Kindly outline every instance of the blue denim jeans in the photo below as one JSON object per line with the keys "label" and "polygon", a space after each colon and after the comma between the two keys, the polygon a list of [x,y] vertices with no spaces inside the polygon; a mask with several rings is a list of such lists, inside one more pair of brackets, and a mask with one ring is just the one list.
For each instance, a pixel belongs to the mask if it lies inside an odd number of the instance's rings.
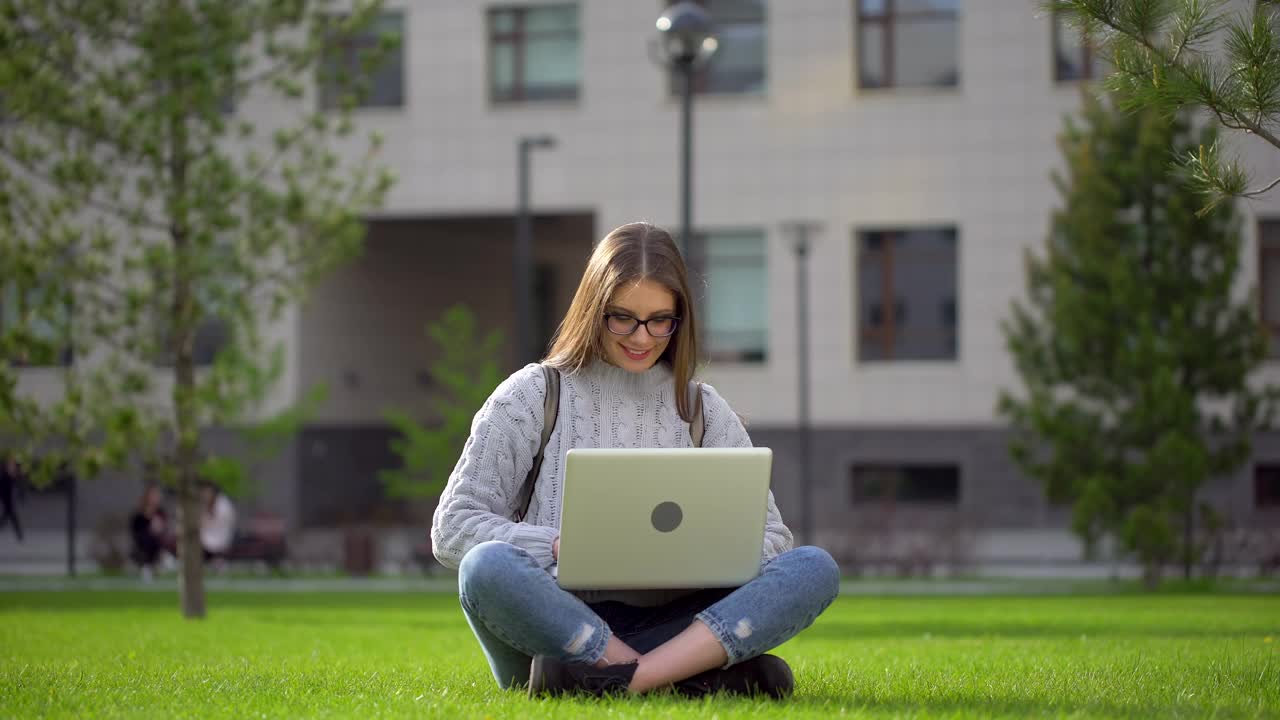
{"label": "blue denim jeans", "polygon": [[463,611],[487,658],[495,679],[503,689],[527,684],[532,655],[552,655],[569,662],[594,663],[601,659],[613,634],[641,654],[654,649],[688,627],[695,620],[702,620],[723,645],[728,657],[726,667],[767,652],[807,628],[838,594],[839,568],[827,552],[817,547],[799,547],[776,557],[764,566],[759,576],[739,588],[701,590],[659,607],[636,607],[617,602],[587,603],[559,587],[555,579],[523,550],[506,542],[493,541],[478,544],[465,555],[459,567],[459,594]]}

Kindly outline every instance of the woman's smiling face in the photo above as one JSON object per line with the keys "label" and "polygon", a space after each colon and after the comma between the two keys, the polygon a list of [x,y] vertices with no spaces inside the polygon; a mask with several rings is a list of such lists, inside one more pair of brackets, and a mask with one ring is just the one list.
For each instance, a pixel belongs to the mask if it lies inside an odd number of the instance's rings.
{"label": "woman's smiling face", "polygon": [[[652,368],[665,351],[672,337],[653,337],[645,325],[638,325],[630,335],[620,335],[610,331],[603,317],[600,330],[607,361],[611,364],[632,372],[643,372]],[[658,318],[672,318],[676,315],[675,295],[663,286],[650,280],[643,280],[618,287],[606,308],[606,314],[625,315],[643,321]]]}

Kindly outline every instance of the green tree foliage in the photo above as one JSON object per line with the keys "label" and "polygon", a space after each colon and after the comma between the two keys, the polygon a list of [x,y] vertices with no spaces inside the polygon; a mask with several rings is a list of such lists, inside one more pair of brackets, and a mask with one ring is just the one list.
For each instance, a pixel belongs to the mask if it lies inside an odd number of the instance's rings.
{"label": "green tree foliage", "polygon": [[[283,366],[283,353],[269,343],[265,333],[319,276],[357,253],[364,233],[360,215],[381,203],[392,179],[377,163],[378,140],[354,138],[349,111],[362,91],[355,72],[334,73],[325,48],[371,24],[381,6],[377,0],[336,3],[320,0],[112,0],[73,3],[42,0],[0,0],[0,276],[8,302],[0,330],[0,351],[6,359],[43,364],[71,355],[54,392],[34,374],[0,362],[0,437],[15,440],[41,479],[65,461],[83,478],[107,468],[150,468],[177,488],[182,516],[197,518],[195,483],[201,475],[234,484],[244,476],[235,464],[202,448],[202,428],[238,425],[261,420],[261,402]],[[186,523],[181,534],[183,611],[191,617],[205,614],[197,524]],[[312,89],[320,73],[343,89],[339,108],[318,110]],[[208,367],[197,367],[197,344],[205,327],[217,327],[221,345]],[[293,423],[290,411],[263,424],[259,439]],[[394,37],[362,56],[366,65],[381,61]],[[256,123],[237,112],[245,104],[255,108]]]}
{"label": "green tree foliage", "polygon": [[[1068,20],[1094,42],[1114,68],[1105,85],[1119,95],[1126,110],[1156,108],[1171,117],[1183,108],[1204,108],[1220,125],[1260,139],[1280,151],[1280,22],[1277,18],[1278,0],[1047,0],[1042,7]],[[1225,197],[1254,197],[1265,193],[1280,183],[1280,177],[1250,190],[1248,173],[1215,142],[1183,147],[1179,156],[1194,186],[1207,194],[1209,201],[1206,211]]]}
{"label": "green tree foliage", "polygon": [[1128,113],[1088,96],[1080,123],[1069,118],[1060,141],[1066,172],[1053,176],[1064,205],[1053,214],[1049,239],[1041,254],[1027,253],[1027,300],[1014,302],[1003,332],[1023,385],[1022,393],[1002,392],[998,406],[1013,428],[1012,455],[1024,471],[1042,481],[1052,502],[1073,504],[1072,527],[1091,551],[1107,536],[1138,556],[1154,585],[1164,563],[1180,559],[1189,568],[1197,490],[1210,478],[1234,472],[1248,458],[1252,433],[1269,423],[1275,408],[1276,392],[1251,388],[1249,377],[1266,356],[1266,341],[1253,302],[1232,293],[1239,275],[1239,222],[1229,202],[1204,215],[1196,211],[1202,199],[1183,170],[1167,162],[1171,155],[1214,140],[1214,129],[1194,132],[1183,118],[1170,121],[1156,111]]}
{"label": "green tree foliage", "polygon": [[401,435],[392,441],[390,449],[404,461],[401,468],[382,472],[380,476],[390,496],[406,498],[433,498],[442,491],[462,452],[469,435],[473,417],[504,377],[499,368],[504,337],[499,329],[482,335],[474,314],[464,305],[456,305],[446,310],[438,320],[428,325],[427,334],[434,342],[438,353],[428,372],[437,391],[432,407],[437,420],[428,426],[418,421],[411,413],[401,409],[388,410],[384,415]]}

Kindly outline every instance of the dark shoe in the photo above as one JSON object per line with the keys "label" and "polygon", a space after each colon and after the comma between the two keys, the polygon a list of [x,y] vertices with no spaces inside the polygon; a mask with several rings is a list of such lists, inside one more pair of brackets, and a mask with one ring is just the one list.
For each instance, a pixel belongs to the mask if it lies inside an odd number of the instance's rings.
{"label": "dark shoe", "polygon": [[712,669],[675,684],[676,693],[692,697],[699,697],[718,692],[740,695],[764,695],[778,699],[790,696],[794,690],[794,676],[788,664],[780,658],[772,655],[761,655],[739,663],[725,669]]}
{"label": "dark shoe", "polygon": [[638,666],[636,662],[610,665],[600,668],[584,663],[569,663],[550,656],[539,655],[532,658],[529,683],[529,697],[542,695],[583,694],[598,696],[626,693]]}

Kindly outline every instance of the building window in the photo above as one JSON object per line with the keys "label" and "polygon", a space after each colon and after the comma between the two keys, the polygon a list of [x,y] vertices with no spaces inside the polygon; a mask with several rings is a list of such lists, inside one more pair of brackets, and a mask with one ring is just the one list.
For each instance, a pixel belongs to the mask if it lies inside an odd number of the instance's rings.
{"label": "building window", "polygon": [[[208,285],[197,283],[194,289],[194,302],[201,319],[196,326],[192,342],[193,361],[196,367],[206,367],[214,364],[217,354],[231,343],[232,327],[227,317],[231,310]],[[153,290],[155,303],[152,312],[156,351],[154,365],[172,368],[177,357],[173,351],[171,298],[172,286],[168,279],[157,275]],[[235,261],[235,252],[229,244],[214,245],[207,255],[195,259],[216,268],[230,267]],[[241,283],[220,278],[212,278],[207,281],[215,285],[221,280],[227,283],[225,290],[228,295],[249,292]]]}
{"label": "building window", "polygon": [[1078,30],[1070,25],[1059,14],[1054,14],[1052,21],[1052,45],[1054,56],[1054,77],[1056,82],[1064,82],[1096,79],[1102,76],[1100,59],[1092,43],[1082,36]]}
{"label": "building window", "polygon": [[578,9],[576,5],[548,5],[516,8],[493,8],[488,13],[490,58],[490,97],[493,102],[515,102],[577,99],[579,93],[580,71],[580,39]]}
{"label": "building window", "polygon": [[699,313],[706,356],[714,360],[733,362],[764,362],[767,352],[767,282],[766,245],[764,233],[758,230],[699,232],[690,247],[690,262],[707,283]]}
{"label": "building window", "polygon": [[1280,358],[1280,219],[1268,219],[1258,221],[1260,316],[1269,338],[1269,358]]}
{"label": "building window", "polygon": [[[197,324],[192,343],[193,362],[196,367],[207,367],[213,364],[218,353],[229,344],[231,337],[231,324],[208,309],[210,306],[197,297],[197,306],[206,309],[203,320]],[[153,314],[156,343],[155,365],[161,367],[173,367],[177,357],[173,351],[172,328],[170,310],[167,304],[160,303]]]}
{"label": "building window", "polygon": [[960,467],[953,464],[855,464],[851,470],[851,497],[854,505],[906,504],[953,507],[959,505],[960,491]]}
{"label": "building window", "polygon": [[[217,355],[230,342],[230,328],[227,322],[219,318],[211,317],[203,321],[197,326],[192,345],[193,362],[196,367],[207,367],[213,364]],[[162,324],[158,337],[158,352],[155,364],[161,367],[173,367],[176,359],[171,347],[172,343],[167,324]]]}
{"label": "building window", "polygon": [[1258,509],[1273,509],[1280,508],[1280,464],[1259,464],[1254,466],[1254,506]]}
{"label": "building window", "polygon": [[[380,13],[358,32],[351,33],[333,32],[327,38],[324,58],[320,64],[319,100],[321,109],[339,108],[348,101],[355,107],[365,108],[386,107],[404,107],[404,14],[398,11]],[[369,67],[373,57],[380,60],[376,67]],[[392,46],[388,50],[384,43],[388,43]]]}
{"label": "building window", "polygon": [[[694,72],[694,92],[702,94],[760,94],[766,91],[766,16],[764,0],[698,0],[711,17],[718,46],[707,62]],[[681,93],[683,79],[673,72],[671,86],[673,94]],[[669,0],[668,5],[674,4],[674,0]]]}
{"label": "building window", "polygon": [[864,89],[902,87],[956,87],[959,82],[959,0],[854,0],[857,4],[858,72],[859,86]]}
{"label": "building window", "polygon": [[[62,302],[46,297],[46,291],[39,287],[21,287],[16,282],[0,283],[0,347],[13,367],[42,367],[65,366],[72,364],[73,355],[68,336],[73,309],[70,302]],[[17,341],[21,348],[2,348],[8,341]]]}
{"label": "building window", "polygon": [[859,360],[865,362],[900,360],[953,360],[957,358],[958,301],[957,296],[957,231],[953,228],[923,228],[898,230],[871,230],[858,233],[856,315],[858,319]]}

